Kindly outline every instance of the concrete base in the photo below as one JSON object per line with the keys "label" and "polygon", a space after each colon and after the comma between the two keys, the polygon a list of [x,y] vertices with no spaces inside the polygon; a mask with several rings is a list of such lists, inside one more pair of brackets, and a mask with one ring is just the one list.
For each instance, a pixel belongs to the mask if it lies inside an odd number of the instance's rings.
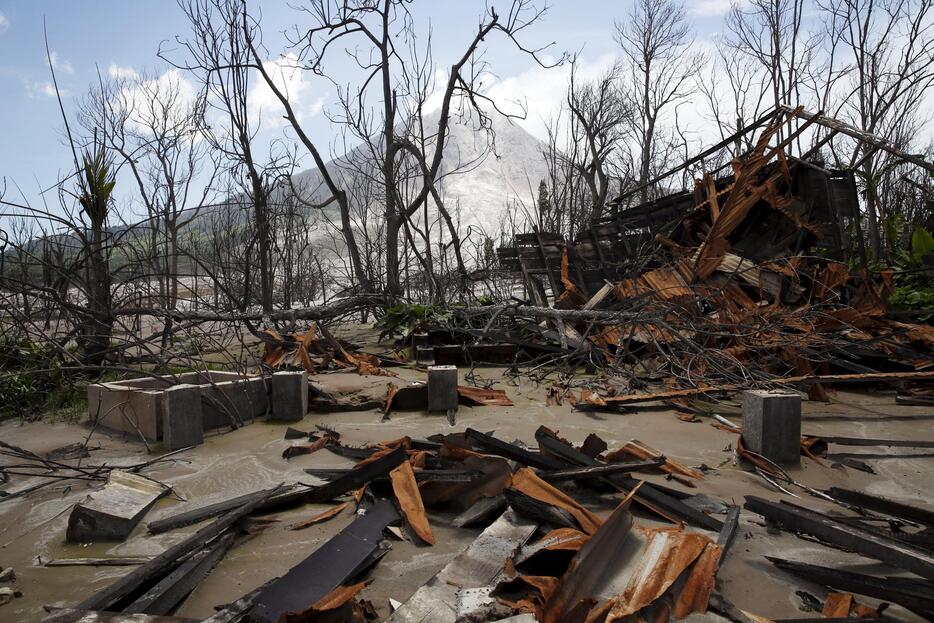
{"label": "concrete base", "polygon": [[65,538],[70,542],[87,542],[125,539],[157,500],[168,492],[169,488],[164,485],[134,473],[112,470],[104,488],[89,495],[85,501],[75,505],[70,516]]}
{"label": "concrete base", "polygon": [[203,426],[204,430],[230,426],[232,413],[244,424],[265,414],[268,406],[268,400],[266,384],[262,376],[246,376],[233,372],[213,371],[183,373],[174,377],[146,377],[115,382],[89,385],[87,391],[89,421],[94,425],[113,430],[127,433],[128,437],[137,439],[141,433],[149,442],[162,440],[163,411],[161,406],[166,389],[179,384],[190,384],[199,386],[203,397],[202,406]]}
{"label": "concrete base", "polygon": [[163,444],[168,450],[172,450],[202,444],[204,439],[204,421],[202,411],[202,398],[200,386],[195,385],[184,384],[173,386],[164,391],[162,399],[163,423]]}
{"label": "concrete base", "polygon": [[272,407],[270,419],[280,421],[300,421],[308,411],[308,376],[306,371],[285,371],[272,374],[272,390],[271,399]]}
{"label": "concrete base", "polygon": [[445,412],[456,411],[458,404],[458,396],[457,391],[458,379],[457,366],[429,366],[428,371],[428,412]]}
{"label": "concrete base", "polygon": [[742,400],[743,422],[743,441],[746,448],[778,464],[797,464],[800,460],[801,416],[801,400],[799,394],[759,390],[743,391]]}

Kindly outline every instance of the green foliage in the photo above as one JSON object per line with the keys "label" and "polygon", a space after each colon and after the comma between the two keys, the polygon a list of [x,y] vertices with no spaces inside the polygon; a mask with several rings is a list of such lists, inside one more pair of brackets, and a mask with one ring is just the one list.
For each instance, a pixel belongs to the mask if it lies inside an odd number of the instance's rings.
{"label": "green foliage", "polygon": [[896,287],[887,302],[892,310],[920,312],[919,320],[927,322],[934,318],[934,282],[930,275],[931,270],[925,270],[924,257],[934,255],[934,237],[922,227],[917,227],[911,234],[911,252],[901,251],[897,254],[894,264],[897,270],[895,279]]}
{"label": "green foliage", "polygon": [[32,420],[40,419],[47,411],[73,407],[83,399],[82,393],[63,373],[60,359],[50,354],[48,350],[36,343],[24,338],[22,339],[6,339],[0,343],[0,396],[4,397],[0,403],[0,419],[11,417]]}
{"label": "green foliage", "polygon": [[379,340],[389,337],[398,336],[406,336],[418,329],[424,328],[431,324],[442,324],[450,320],[452,314],[443,307],[418,304],[399,304],[386,309],[384,316],[377,321],[376,326],[380,331]]}
{"label": "green foliage", "polygon": [[924,257],[928,255],[934,255],[934,237],[922,227],[916,227],[912,234],[911,243],[912,260],[918,265],[922,264]]}
{"label": "green foliage", "polygon": [[911,286],[897,286],[889,299],[889,304],[892,309],[922,312],[918,319],[924,322],[927,322],[934,318],[934,286],[923,287]]}
{"label": "green foliage", "polygon": [[83,210],[95,225],[102,225],[106,219],[108,203],[115,185],[115,179],[110,169],[110,165],[106,158],[106,151],[100,147],[93,156],[90,152],[85,152],[83,158],[83,168],[84,178],[82,186],[82,191],[78,198]]}

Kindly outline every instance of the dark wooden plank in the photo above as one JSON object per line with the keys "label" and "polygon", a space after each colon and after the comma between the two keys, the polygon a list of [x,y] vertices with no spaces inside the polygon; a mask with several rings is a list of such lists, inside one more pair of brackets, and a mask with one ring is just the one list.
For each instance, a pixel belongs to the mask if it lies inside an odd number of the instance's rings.
{"label": "dark wooden plank", "polygon": [[373,560],[380,547],[383,531],[387,526],[401,519],[393,503],[388,500],[381,500],[364,515],[358,518],[280,578],[273,582],[258,595],[250,612],[250,620],[275,623],[283,613],[303,611],[312,605],[333,589],[347,582],[364,570]]}
{"label": "dark wooden plank", "polygon": [[506,509],[507,503],[504,495],[500,494],[492,497],[483,497],[478,500],[465,511],[456,517],[451,521],[451,525],[455,527],[466,527],[483,524],[488,525]]}
{"label": "dark wooden plank", "polygon": [[542,478],[549,481],[576,480],[598,478],[607,475],[625,473],[658,467],[665,463],[665,458],[644,461],[624,463],[612,463],[603,465],[547,471],[539,471],[538,475]]}
{"label": "dark wooden plank", "polygon": [[169,548],[145,564],[75,606],[78,610],[109,610],[117,603],[150,582],[157,581],[178,566],[180,560],[196,550],[200,549],[256,510],[263,503],[282,489],[277,488],[255,494],[253,498],[239,508],[226,514],[214,522],[202,528],[181,542]]}
{"label": "dark wooden plank", "polygon": [[466,428],[465,437],[484,452],[509,459],[517,462],[525,466],[546,470],[558,470],[566,467],[566,465],[537,453],[534,453],[471,428]]}
{"label": "dark wooden plank", "polygon": [[[152,534],[157,534],[194,524],[218,516],[236,509],[253,500],[256,496],[273,492],[273,489],[267,489],[239,496],[213,504],[176,514],[147,524],[147,530]],[[302,485],[298,485],[267,499],[264,503],[266,508],[276,504],[286,505],[292,502],[297,502],[309,487]]]}
{"label": "dark wooden plank", "polygon": [[[664,516],[673,516],[706,529],[718,532],[724,527],[721,522],[685,504],[680,500],[654,487],[651,483],[640,481],[623,474],[610,474],[600,478],[604,481],[624,492],[629,493],[641,482],[643,483],[633,499]],[[535,433],[535,437],[543,451],[564,460],[573,465],[586,466],[594,466],[603,464],[558,439],[544,427],[540,427]]]}
{"label": "dark wooden plank", "polygon": [[305,499],[307,503],[320,503],[328,501],[343,494],[360,487],[378,477],[386,474],[407,459],[406,449],[400,446],[387,454],[324,485],[314,488],[307,492]]}
{"label": "dark wooden plank", "polygon": [[775,503],[753,496],[746,496],[745,508],[762,516],[785,529],[795,533],[809,535],[836,547],[862,554],[866,556],[909,571],[928,579],[934,579],[934,554],[917,549],[903,542],[886,537],[874,531],[845,523],[818,512],[788,503]]}
{"label": "dark wooden plank", "polygon": [[[292,490],[270,497],[256,510],[267,511],[299,504],[325,502],[359,487],[373,479],[385,474],[398,465],[406,458],[405,450],[401,447],[359,469],[350,470],[339,478],[319,487],[310,487],[306,485],[296,485]],[[152,522],[147,526],[150,533],[156,534],[188,525],[222,514],[238,507],[256,495],[271,491],[267,490],[234,498]]]}
{"label": "dark wooden plank", "polygon": [[738,527],[738,522],[740,514],[740,507],[736,506],[731,506],[718,537],[717,543],[721,548],[719,561],[723,562],[734,540]]}
{"label": "dark wooden plank", "polygon": [[202,553],[196,555],[183,563],[170,574],[123,610],[128,613],[140,613],[154,615],[167,615],[191,593],[207,576],[220,559],[227,553],[235,538],[235,534],[229,531]]}
{"label": "dark wooden plank", "polygon": [[[478,478],[482,475],[480,471],[472,470],[444,469],[424,469],[413,472],[417,482],[470,482]],[[345,476],[356,470],[348,469],[305,468],[307,474],[326,480],[334,480]],[[388,480],[388,477],[377,477],[374,481]]]}
{"label": "dark wooden plank", "polygon": [[565,527],[579,530],[581,527],[571,514],[565,510],[538,500],[512,488],[507,488],[504,492],[505,500],[515,513],[537,523],[547,524],[557,527]]}
{"label": "dark wooden plank", "polygon": [[895,517],[900,518],[930,526],[934,526],[934,512],[926,509],[890,500],[861,492],[835,487],[831,487],[828,492],[830,496],[838,500],[861,508],[886,514]]}
{"label": "dark wooden plank", "polygon": [[916,590],[909,579],[893,577],[884,578],[816,565],[766,556],[775,566],[809,581],[840,591],[849,592],[898,604],[929,620],[934,620],[934,595]]}

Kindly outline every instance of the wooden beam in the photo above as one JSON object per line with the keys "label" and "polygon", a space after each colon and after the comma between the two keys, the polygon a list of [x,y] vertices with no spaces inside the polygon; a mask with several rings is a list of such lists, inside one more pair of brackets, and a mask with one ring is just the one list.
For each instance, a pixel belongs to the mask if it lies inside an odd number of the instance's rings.
{"label": "wooden beam", "polygon": [[74,607],[80,610],[107,610],[148,583],[159,580],[172,570],[189,554],[200,549],[256,510],[261,504],[272,496],[281,491],[281,487],[258,493],[247,503],[194,533],[183,541],[169,548],[154,558],[104,589],[94,594]]}
{"label": "wooden beam", "polygon": [[[916,165],[934,174],[934,165],[915,155],[905,153],[887,140],[862,130],[842,121],[822,115],[801,110],[797,116],[849,136],[856,139],[870,144],[891,154],[897,158]],[[786,112],[791,112],[791,108],[787,106],[780,106]]]}

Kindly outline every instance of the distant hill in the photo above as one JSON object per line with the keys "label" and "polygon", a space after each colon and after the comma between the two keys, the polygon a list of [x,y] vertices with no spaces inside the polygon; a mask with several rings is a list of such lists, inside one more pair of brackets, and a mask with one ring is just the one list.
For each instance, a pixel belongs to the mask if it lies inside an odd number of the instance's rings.
{"label": "distant hill", "polygon": [[[496,115],[493,119],[494,142],[491,150],[490,138],[486,132],[477,130],[474,124],[452,117],[441,170],[442,181],[440,186],[442,199],[463,233],[469,227],[479,227],[494,237],[498,232],[507,206],[524,205],[525,209],[532,210],[536,204],[539,182],[548,175],[543,154],[545,144],[508,119]],[[353,177],[362,175],[379,179],[362,147],[358,147],[328,164],[328,169],[343,177],[344,187],[352,187]],[[303,196],[314,201],[323,201],[329,196],[318,169],[313,168],[294,175],[293,184],[302,191]],[[437,126],[438,114],[427,117],[425,123],[426,133]],[[373,207],[371,219],[382,218],[381,201]],[[332,205],[330,216],[336,221],[336,210]],[[524,221],[523,214],[516,214],[516,221]],[[434,204],[429,202],[429,213],[433,215]],[[463,171],[447,174],[462,167]]]}

